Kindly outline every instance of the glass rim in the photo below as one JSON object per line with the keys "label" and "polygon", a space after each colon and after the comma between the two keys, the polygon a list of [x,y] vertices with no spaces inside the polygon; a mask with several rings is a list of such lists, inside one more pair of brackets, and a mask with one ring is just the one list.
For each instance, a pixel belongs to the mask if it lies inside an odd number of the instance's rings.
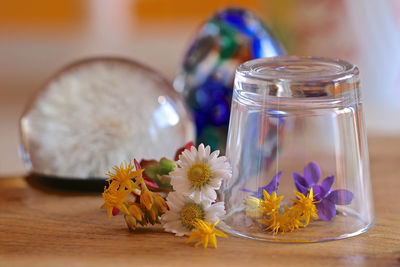
{"label": "glass rim", "polygon": [[324,57],[304,56],[276,56],[278,57],[264,58],[251,60],[244,63],[239,66],[236,71],[235,84],[240,83],[248,85],[254,85],[266,90],[255,92],[251,86],[241,86],[240,90],[246,91],[250,91],[260,96],[283,97],[299,98],[302,97],[322,97],[342,95],[345,92],[358,89],[359,77],[359,71],[358,67],[348,62],[343,60]]}

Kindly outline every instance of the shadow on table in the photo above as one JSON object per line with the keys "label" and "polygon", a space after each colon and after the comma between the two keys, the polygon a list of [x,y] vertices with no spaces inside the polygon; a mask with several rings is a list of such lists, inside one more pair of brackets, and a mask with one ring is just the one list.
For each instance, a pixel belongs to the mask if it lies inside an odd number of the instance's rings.
{"label": "shadow on table", "polygon": [[44,191],[49,191],[49,190],[61,192],[76,193],[94,193],[98,194],[104,191],[104,187],[108,184],[105,180],[95,179],[86,179],[84,180],[63,178],[52,176],[37,174],[32,173],[25,177],[25,179],[30,186],[36,189]]}

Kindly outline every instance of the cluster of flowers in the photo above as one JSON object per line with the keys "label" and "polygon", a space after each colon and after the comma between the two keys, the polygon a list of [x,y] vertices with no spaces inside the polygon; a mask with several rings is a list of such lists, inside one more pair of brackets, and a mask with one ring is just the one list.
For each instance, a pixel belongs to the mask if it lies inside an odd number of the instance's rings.
{"label": "cluster of flowers", "polygon": [[265,230],[274,232],[275,233],[292,231],[308,225],[311,218],[315,220],[318,219],[317,210],[314,203],[316,203],[313,199],[313,193],[312,191],[306,196],[299,192],[295,192],[297,199],[293,199],[294,205],[290,207],[285,205],[281,210],[280,203],[284,197],[284,196],[277,197],[275,190],[271,195],[264,189],[263,195],[263,199],[252,197],[248,197],[246,200],[247,210],[246,215],[254,219],[258,222],[266,226]]}
{"label": "cluster of flowers", "polygon": [[354,196],[350,191],[344,189],[332,190],[332,186],[335,180],[334,176],[327,176],[319,186],[318,183],[321,177],[321,172],[319,167],[315,162],[311,162],[303,169],[303,176],[297,173],[293,173],[293,178],[298,191],[294,191],[297,198],[292,199],[293,203],[291,206],[284,205],[282,208],[280,204],[285,196],[277,196],[279,181],[282,172],[278,173],[267,186],[258,188],[258,190],[254,192],[247,189],[241,191],[253,193],[245,200],[246,208],[246,215],[265,226],[265,230],[275,233],[282,232],[290,232],[307,226],[311,219],[315,220],[319,218],[326,221],[332,220],[336,215],[336,205],[346,205],[350,204]]}
{"label": "cluster of flowers", "polygon": [[195,245],[202,244],[207,247],[209,243],[216,248],[216,236],[227,237],[224,233],[214,228],[225,213],[224,202],[217,202],[217,192],[220,188],[223,179],[231,178],[231,167],[224,156],[219,156],[219,151],[210,152],[210,147],[202,144],[196,149],[191,142],[177,152],[175,159],[176,163],[164,158],[158,162],[153,160],[142,160],[140,164],[134,159],[134,164],[122,164],[113,168],[113,172],[107,174],[110,178],[108,179],[109,185],[105,189],[103,195],[104,202],[103,208],[107,209],[109,218],[118,214],[122,211],[129,229],[134,231],[138,223],[142,225],[161,223],[166,231],[174,233],[178,236],[189,235],[188,243],[200,239]]}
{"label": "cluster of flowers", "polygon": [[[197,149],[193,146],[183,151],[179,156],[176,168],[170,174],[171,178],[171,183],[175,191],[170,193],[167,198],[167,203],[170,209],[163,215],[161,220],[165,230],[174,233],[178,236],[182,236],[188,234],[192,231],[189,241],[198,238],[201,240],[196,244],[202,244],[206,247],[209,241],[216,248],[216,241],[215,236],[222,236],[227,237],[221,231],[214,229],[220,218],[225,215],[224,202],[217,202],[217,190],[219,190],[223,179],[228,179],[232,176],[231,167],[224,156],[219,156],[219,150],[210,153],[210,147],[202,144]],[[203,221],[208,219],[208,222]]]}
{"label": "cluster of flowers", "polygon": [[135,158],[134,162],[135,166],[131,163],[127,164],[121,163],[120,167],[116,166],[113,169],[114,172],[110,172],[107,174],[110,178],[108,179],[109,185],[105,189],[102,195],[105,202],[102,207],[103,208],[107,209],[108,217],[118,215],[121,210],[124,214],[125,220],[130,230],[135,230],[138,222],[142,225],[160,223],[160,216],[169,209],[164,198],[159,194],[148,189],[155,185],[153,185],[154,182],[143,177],[143,170]]}

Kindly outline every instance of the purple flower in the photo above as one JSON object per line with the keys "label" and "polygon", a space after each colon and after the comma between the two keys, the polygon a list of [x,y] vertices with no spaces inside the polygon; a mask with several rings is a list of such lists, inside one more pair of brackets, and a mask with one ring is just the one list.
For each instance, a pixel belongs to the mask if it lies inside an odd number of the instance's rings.
{"label": "purple flower", "polygon": [[254,193],[250,196],[258,198],[264,198],[263,191],[264,193],[264,190],[270,194],[275,191],[276,193],[277,189],[278,189],[280,176],[282,175],[282,171],[280,171],[276,176],[272,178],[271,182],[267,185],[263,187],[260,187],[256,190],[258,191],[252,191],[248,189],[242,188],[244,189],[239,189],[244,192],[249,192]]}
{"label": "purple flower", "polygon": [[316,205],[318,215],[322,220],[329,221],[333,219],[336,215],[336,205],[349,205],[352,201],[354,197],[353,193],[348,190],[343,189],[333,190],[331,188],[334,182],[335,178],[334,176],[329,176],[324,179],[321,183],[321,185],[317,185],[321,177],[321,172],[319,167],[316,162],[311,162],[307,164],[303,171],[303,176],[295,172],[293,173],[293,177],[297,190],[301,193],[305,195],[313,188],[314,196],[314,201],[319,201]]}

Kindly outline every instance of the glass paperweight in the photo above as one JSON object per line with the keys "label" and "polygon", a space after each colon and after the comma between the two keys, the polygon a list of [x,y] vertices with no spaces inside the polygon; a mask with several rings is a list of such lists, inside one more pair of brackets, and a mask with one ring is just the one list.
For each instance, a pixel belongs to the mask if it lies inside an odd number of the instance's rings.
{"label": "glass paperweight", "polygon": [[354,236],[367,230],[374,224],[374,213],[369,172],[368,151],[359,86],[359,71],[357,67],[344,61],[323,58],[305,57],[273,57],[275,58],[251,60],[239,66],[236,73],[227,145],[227,154],[233,170],[233,177],[224,184],[222,194],[226,207],[227,213],[223,226],[226,231],[238,236],[267,241],[298,242],[313,242],[333,240]]}
{"label": "glass paperweight", "polygon": [[176,90],[182,93],[192,112],[195,120],[198,144],[203,143],[210,145],[213,150],[217,149],[225,151],[226,140],[229,122],[233,82],[236,68],[242,63],[251,59],[284,55],[285,51],[280,43],[272,34],[268,28],[256,14],[248,10],[240,8],[226,8],[212,15],[200,28],[188,49],[180,69],[174,81],[174,86]]}
{"label": "glass paperweight", "polygon": [[38,92],[26,109],[20,121],[20,127],[22,142],[22,152],[26,166],[34,174],[45,175],[57,178],[80,179],[105,179],[107,171],[121,162],[133,160],[133,158],[158,159],[165,157],[173,159],[175,151],[189,141],[194,140],[195,135],[194,124],[183,100],[170,83],[153,70],[133,61],[116,58],[94,58],[75,63],[63,69],[49,80]]}

